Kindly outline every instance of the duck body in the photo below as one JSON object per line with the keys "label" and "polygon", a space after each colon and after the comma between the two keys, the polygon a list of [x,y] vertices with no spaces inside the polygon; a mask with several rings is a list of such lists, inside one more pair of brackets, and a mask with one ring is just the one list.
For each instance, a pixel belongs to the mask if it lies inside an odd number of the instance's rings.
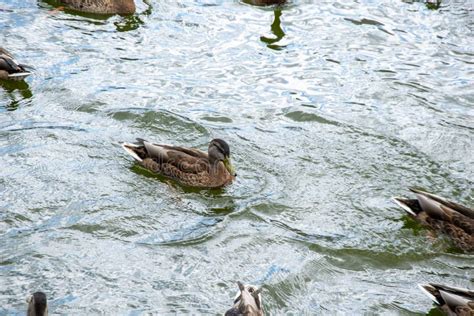
{"label": "duck body", "polygon": [[135,13],[136,8],[135,5],[134,0],[61,0],[59,1],[69,8],[79,11],[88,13],[103,14],[121,14],[126,15]]}
{"label": "duck body", "polygon": [[5,49],[0,47],[0,79],[7,80],[22,80],[32,73],[26,69],[32,69],[32,67],[27,65],[21,64],[16,61],[11,53],[10,53]]}
{"label": "duck body", "polygon": [[219,188],[231,183],[235,177],[235,173],[230,162],[230,154],[229,147],[226,142],[220,139],[215,139],[210,142],[209,146],[208,153],[192,148],[186,148],[177,146],[154,144],[138,138],[138,144],[123,143],[122,146],[141,166],[153,172],[175,180],[184,185],[201,188]]}
{"label": "duck body", "polygon": [[394,198],[395,203],[402,207],[409,215],[423,225],[440,232],[444,233],[450,237],[458,247],[465,251],[474,251],[474,210],[436,195],[417,189],[409,189],[415,193],[416,199]]}
{"label": "duck body", "polygon": [[47,316],[48,314],[47,299],[46,295],[42,292],[35,292],[27,300],[28,304],[27,316]]}
{"label": "duck body", "polygon": [[234,304],[232,308],[226,311],[225,316],[263,316],[264,314],[262,305],[261,290],[256,287],[252,285],[245,285],[238,281],[239,291],[234,300]]}
{"label": "duck body", "polygon": [[462,288],[452,287],[439,284],[430,283],[425,285],[419,285],[420,289],[426,294],[449,316],[474,316],[474,291]]}

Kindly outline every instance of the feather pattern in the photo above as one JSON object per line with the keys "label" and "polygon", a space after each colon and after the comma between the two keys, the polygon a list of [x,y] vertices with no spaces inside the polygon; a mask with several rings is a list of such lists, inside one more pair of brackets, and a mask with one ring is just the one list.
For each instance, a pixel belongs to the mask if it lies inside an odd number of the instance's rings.
{"label": "feather pattern", "polygon": [[141,166],[155,173],[174,179],[182,184],[195,187],[206,188],[216,188],[224,186],[230,183],[234,180],[235,176],[232,169],[226,167],[225,162],[230,163],[230,152],[224,152],[216,146],[222,142],[228,147],[228,146],[223,140],[217,139],[213,140],[209,145],[208,153],[196,149],[177,146],[165,145],[152,143],[142,139],[137,139],[137,144],[124,143],[122,146]]}
{"label": "feather pattern", "polygon": [[474,291],[466,289],[448,286],[439,284],[430,283],[423,285],[419,285],[420,289],[436,303],[447,315],[454,316],[474,316]]}
{"label": "feather pattern", "polygon": [[422,224],[436,231],[441,232],[449,236],[457,246],[465,251],[474,251],[474,210],[433,194],[417,189],[410,189],[415,193],[416,199],[408,199],[397,197],[392,199],[409,214],[409,215]]}
{"label": "feather pattern", "polygon": [[99,14],[131,14],[135,13],[135,5],[134,0],[60,0],[61,3],[72,9],[83,12]]}
{"label": "feather pattern", "polygon": [[26,69],[29,68],[33,68],[33,67],[26,65],[18,63],[14,58],[12,54],[5,49],[0,47],[0,79],[22,80],[32,73]]}

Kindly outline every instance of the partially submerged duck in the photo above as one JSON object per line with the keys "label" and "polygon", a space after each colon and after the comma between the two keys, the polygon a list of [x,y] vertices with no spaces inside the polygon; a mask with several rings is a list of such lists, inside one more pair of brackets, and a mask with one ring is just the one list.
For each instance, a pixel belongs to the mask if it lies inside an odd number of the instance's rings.
{"label": "partially submerged duck", "polygon": [[28,305],[27,316],[47,316],[48,314],[47,300],[46,295],[42,292],[35,292],[27,299]]}
{"label": "partially submerged duck", "polygon": [[153,172],[173,179],[181,183],[188,186],[204,188],[219,188],[231,183],[236,175],[230,160],[230,150],[228,145],[223,139],[213,139],[209,144],[207,153],[197,149],[166,145],[154,144],[142,139],[137,139],[138,144],[123,143],[122,146],[141,166]]}
{"label": "partially submerged duck", "polygon": [[13,55],[6,50],[0,46],[0,79],[22,80],[32,73],[27,69],[33,69],[33,67],[23,64],[18,63],[14,58]]}
{"label": "partially submerged duck", "polygon": [[448,234],[458,247],[466,251],[474,251],[474,210],[436,195],[420,190],[411,188],[411,191],[415,193],[416,199],[408,199],[396,197],[392,199],[400,206],[412,217],[423,225],[429,227],[434,230]]}
{"label": "partially submerged duck", "polygon": [[238,283],[239,291],[236,296],[233,307],[227,311],[226,310],[225,316],[237,316],[241,315],[250,316],[263,316],[264,314],[262,305],[261,290],[256,287],[252,285],[245,285],[240,282],[236,282]]}
{"label": "partially submerged duck", "polygon": [[134,0],[60,0],[60,2],[69,8],[75,10],[88,13],[103,14],[120,14],[125,15],[134,14],[136,9],[135,5]]}
{"label": "partially submerged duck", "polygon": [[462,288],[453,287],[437,284],[430,283],[425,285],[419,285],[420,289],[432,299],[439,307],[442,310],[449,316],[470,316],[474,315],[474,291]]}

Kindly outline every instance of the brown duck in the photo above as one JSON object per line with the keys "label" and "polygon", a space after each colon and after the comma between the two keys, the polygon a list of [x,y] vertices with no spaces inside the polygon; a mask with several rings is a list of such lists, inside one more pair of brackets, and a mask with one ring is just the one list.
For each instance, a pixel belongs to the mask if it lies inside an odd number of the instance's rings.
{"label": "brown duck", "polygon": [[453,287],[437,284],[430,283],[425,285],[419,285],[420,289],[432,299],[439,307],[442,310],[449,316],[474,316],[474,291],[466,289]]}
{"label": "brown duck", "polygon": [[47,316],[48,314],[47,300],[46,295],[42,292],[36,292],[30,296],[27,301],[28,305],[27,316]]}
{"label": "brown duck", "polygon": [[223,139],[214,139],[210,142],[207,153],[197,149],[166,145],[154,144],[138,138],[138,144],[123,143],[122,146],[141,166],[153,172],[173,179],[184,185],[202,188],[219,188],[231,183],[236,175],[230,160],[230,151],[229,146]]}
{"label": "brown duck", "polygon": [[0,79],[7,80],[5,79],[16,80],[22,80],[32,73],[27,69],[33,69],[33,67],[19,63],[14,59],[13,55],[6,50],[0,46]]}
{"label": "brown duck", "polygon": [[474,210],[433,194],[420,190],[411,188],[411,191],[415,193],[416,199],[394,198],[395,203],[402,207],[408,214],[423,225],[429,227],[434,230],[448,234],[458,247],[466,251],[474,251]]}
{"label": "brown duck", "polygon": [[249,316],[264,316],[263,306],[262,308],[261,290],[252,285],[245,285],[240,282],[236,282],[238,283],[239,291],[236,296],[234,300],[234,304],[232,308],[226,311],[225,316],[238,316],[242,315]]}
{"label": "brown duck", "polygon": [[88,13],[103,14],[121,14],[126,15],[135,13],[136,8],[135,5],[134,0],[60,0],[60,2],[69,8],[79,11]]}

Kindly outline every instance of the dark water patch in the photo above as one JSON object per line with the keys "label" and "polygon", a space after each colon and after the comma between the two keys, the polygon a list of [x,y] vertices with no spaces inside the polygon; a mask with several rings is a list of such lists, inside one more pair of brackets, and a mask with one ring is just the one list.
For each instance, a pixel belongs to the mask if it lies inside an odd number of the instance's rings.
{"label": "dark water patch", "polygon": [[157,234],[153,234],[150,236],[142,238],[136,243],[141,244],[151,245],[182,246],[189,246],[202,243],[211,238],[222,229],[221,226],[223,222],[223,218],[214,217],[212,218],[202,218],[198,221],[189,225],[188,224],[182,225],[185,227],[179,227],[175,230],[171,230]]}
{"label": "dark water patch", "polygon": [[375,20],[364,18],[357,20],[349,18],[344,18],[344,20],[351,22],[356,25],[368,25],[383,26],[384,24]]}
{"label": "dark water patch", "polygon": [[285,116],[297,122],[317,122],[317,123],[334,125],[338,126],[340,124],[339,123],[329,120],[315,114],[305,112],[301,111],[293,111],[285,114]]}

